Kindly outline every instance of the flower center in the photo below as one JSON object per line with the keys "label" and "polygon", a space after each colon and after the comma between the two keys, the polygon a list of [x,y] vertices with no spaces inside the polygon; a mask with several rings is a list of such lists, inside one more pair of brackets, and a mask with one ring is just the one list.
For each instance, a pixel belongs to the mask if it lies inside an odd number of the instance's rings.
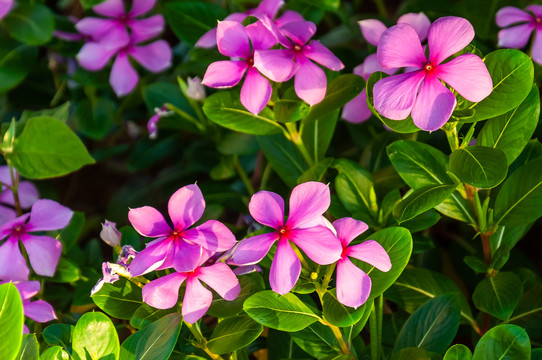
{"label": "flower center", "polygon": [[536,16],[535,21],[537,24],[541,24],[542,22],[542,18],[541,20],[538,16],[537,18]]}
{"label": "flower center", "polygon": [[19,235],[24,233],[25,232],[24,230],[24,226],[20,225],[18,225],[13,228],[12,233],[15,235]]}
{"label": "flower center", "polygon": [[294,48],[293,48],[295,52],[300,52],[302,48],[300,45],[295,45]]}
{"label": "flower center", "polygon": [[432,64],[428,63],[424,66],[424,69],[428,72],[432,71],[434,67],[433,66]]}
{"label": "flower center", "polygon": [[174,238],[175,240],[181,237],[181,232],[175,230],[171,232],[170,236]]}
{"label": "flower center", "polygon": [[285,234],[287,230],[286,227],[280,227],[278,230],[280,235],[284,235]]}

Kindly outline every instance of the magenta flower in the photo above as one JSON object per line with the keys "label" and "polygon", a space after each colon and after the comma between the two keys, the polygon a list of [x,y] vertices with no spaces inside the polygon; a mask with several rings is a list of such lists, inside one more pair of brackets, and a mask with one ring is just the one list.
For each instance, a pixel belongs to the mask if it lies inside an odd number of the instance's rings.
{"label": "magenta flower", "polygon": [[367,300],[370,294],[371,286],[371,279],[366,273],[352,263],[349,256],[370,264],[381,271],[386,272],[390,270],[392,265],[389,256],[383,247],[377,242],[372,240],[368,240],[358,245],[348,246],[355,238],[368,229],[368,227],[364,222],[350,218],[342,218],[333,222],[333,226],[337,232],[337,236],[342,244],[342,252],[340,260],[337,263],[337,269],[336,288],[338,301],[347,306],[356,308],[364,304]]}
{"label": "magenta flower", "polygon": [[526,46],[534,31],[535,34],[534,39],[531,52],[533,60],[539,64],[542,64],[542,5],[530,5],[525,8],[528,11],[524,11],[518,8],[510,6],[505,7],[499,10],[496,15],[496,22],[498,26],[505,29],[500,30],[498,34],[498,46],[506,48],[522,48]]}
{"label": "magenta flower", "polygon": [[128,216],[129,220],[137,232],[144,236],[158,238],[153,241],[132,260],[129,269],[132,276],[138,276],[152,271],[174,267],[177,271],[184,272],[192,271],[211,256],[215,252],[228,250],[236,243],[235,237],[226,226],[215,220],[209,220],[202,224],[191,229],[188,228],[200,219],[205,208],[205,202],[202,194],[198,186],[195,184],[182,187],[173,194],[169,200],[168,207],[168,212],[173,224],[172,229],[160,212],[151,206],[130,209]]}
{"label": "magenta flower", "polygon": [[[9,166],[0,166],[0,182],[1,186],[0,201],[0,225],[16,217],[16,213],[14,209],[15,203],[14,197],[11,188],[12,185]],[[39,200],[39,194],[37,188],[33,183],[26,181],[19,181],[18,192],[19,203],[22,209],[30,209],[35,201]],[[14,176],[18,177],[20,175],[14,170]]]}
{"label": "magenta flower", "polygon": [[237,264],[253,264],[258,262],[266,255],[273,244],[278,240],[278,246],[270,269],[270,283],[272,290],[280,294],[286,294],[292,289],[299,277],[301,270],[301,263],[291,245],[290,241],[303,250],[311,260],[322,265],[331,264],[339,259],[341,252],[340,243],[332,231],[323,225],[322,216],[330,204],[330,192],[327,185],[317,182],[306,182],[294,187],[290,198],[289,217],[285,223],[284,218],[284,201],[277,193],[266,191],[260,191],[252,196],[249,206],[250,213],[255,220],[262,224],[275,229],[275,231],[251,237],[240,242],[233,252],[233,261]]}
{"label": "magenta flower", "polygon": [[310,60],[312,60],[334,71],[338,71],[344,68],[342,62],[328,49],[315,40],[308,42],[317,29],[313,22],[305,21],[299,21],[289,22],[279,27],[268,19],[264,23],[268,28],[273,30],[279,41],[286,49],[256,50],[254,56],[254,66],[263,74],[275,82],[284,82],[295,76],[294,85],[297,96],[312,106],[324,98],[327,87],[327,80],[324,71]]}
{"label": "magenta flower", "polygon": [[62,244],[52,237],[32,234],[34,232],[57,230],[64,228],[69,222],[73,214],[71,210],[51,200],[41,199],[36,201],[32,207],[31,212],[9,221],[0,227],[0,239],[8,238],[0,247],[0,278],[7,280],[28,280],[29,271],[26,262],[19,249],[19,240],[23,243],[32,267],[36,274],[50,277],[54,275],[59,258],[61,254]]}
{"label": "magenta flower", "polygon": [[1,20],[9,13],[13,6],[14,2],[13,0],[0,0],[0,20]]}
{"label": "magenta flower", "polygon": [[245,81],[241,89],[240,101],[253,114],[259,113],[266,105],[271,98],[272,88],[268,80],[260,74],[254,66],[254,51],[268,49],[275,45],[277,41],[273,34],[259,21],[245,27],[236,21],[221,21],[217,27],[217,45],[221,54],[234,58],[232,60],[218,61],[210,64],[201,83],[213,88],[225,88],[235,86],[246,73]]}
{"label": "magenta flower", "polygon": [[[40,287],[40,281],[23,281],[14,283],[22,299],[24,315],[33,320],[40,323],[44,323],[52,320],[57,319],[52,306],[44,300],[30,301],[30,298],[38,294]],[[28,334],[29,330],[27,326],[23,324],[23,334]],[[6,283],[8,281],[2,281],[0,284]]]}
{"label": "magenta flower", "polygon": [[217,263],[212,265],[203,267],[198,267],[192,271],[188,272],[176,272],[152,281],[144,286],[142,291],[143,301],[152,306],[159,309],[167,309],[173,307],[177,303],[179,295],[179,288],[186,279],[186,289],[182,305],[182,311],[183,319],[189,323],[193,323],[200,319],[206,312],[210,306],[213,298],[212,293],[202,285],[200,281],[202,281],[217,292],[220,296],[229,301],[235,300],[240,292],[240,287],[239,282],[234,273],[225,263]]}
{"label": "magenta flower", "polygon": [[426,57],[415,29],[407,24],[398,24],[383,32],[377,51],[378,60],[383,69],[409,67],[414,70],[385,78],[377,82],[373,88],[375,110],[390,119],[397,120],[406,119],[410,113],[414,122],[421,130],[432,131],[439,129],[450,117],[457,103],[455,96],[441,81],[445,82],[466,99],[473,102],[479,102],[490,94],[493,87],[491,78],[484,63],[476,54],[463,54],[445,63],[442,62],[468,45],[474,37],[474,29],[466,19],[455,17],[444,17],[436,20],[428,29],[428,38],[429,58]]}

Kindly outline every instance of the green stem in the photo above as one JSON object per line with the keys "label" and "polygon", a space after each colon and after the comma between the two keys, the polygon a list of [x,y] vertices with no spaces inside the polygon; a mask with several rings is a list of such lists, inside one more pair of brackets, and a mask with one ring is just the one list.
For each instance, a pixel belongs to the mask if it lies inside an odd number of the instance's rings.
{"label": "green stem", "polygon": [[8,163],[11,181],[11,187],[10,187],[13,194],[14,202],[14,204],[17,216],[23,215],[22,214],[22,210],[18,193],[18,189],[19,181],[18,176],[16,176],[11,161],[8,160],[7,163]]}
{"label": "green stem", "polygon": [[250,196],[252,196],[255,192],[250,180],[245,171],[243,167],[241,166],[238,155],[233,155],[233,164],[238,174],[241,178],[246,188],[246,189]]}
{"label": "green stem", "polygon": [[53,98],[50,103],[50,106],[53,107],[58,104],[58,103],[61,99],[67,87],[67,81],[63,81],[60,85],[55,94]]}
{"label": "green stem", "polygon": [[289,138],[294,144],[298,149],[306,162],[311,167],[314,163],[307,149],[304,144],[302,139],[301,134],[297,129],[295,123],[285,123],[289,134]]}
{"label": "green stem", "polygon": [[207,347],[207,341],[201,332],[201,331],[198,324],[197,323],[191,324],[185,321],[183,321],[185,325],[194,336],[196,338],[197,342],[197,346],[201,348],[204,352],[205,351],[208,356],[215,360],[221,360],[224,359],[220,356],[211,352]]}
{"label": "green stem", "polygon": [[263,172],[260,185],[260,190],[264,190],[267,188],[267,184],[273,170],[271,165],[268,163],[267,163]]}
{"label": "green stem", "polygon": [[442,128],[445,131],[446,135],[450,148],[452,152],[457,149],[459,148],[459,141],[458,136],[457,129],[455,126],[447,128],[446,126]]}
{"label": "green stem", "polygon": [[181,117],[185,119],[195,125],[199,131],[204,132],[205,132],[205,127],[195,118],[184,111],[169,103],[165,104],[166,109],[174,112]]}
{"label": "green stem", "polygon": [[381,339],[379,337],[378,315],[375,303],[373,303],[371,313],[369,318],[370,326],[370,346],[371,360],[378,360],[380,359],[379,355],[379,351]]}

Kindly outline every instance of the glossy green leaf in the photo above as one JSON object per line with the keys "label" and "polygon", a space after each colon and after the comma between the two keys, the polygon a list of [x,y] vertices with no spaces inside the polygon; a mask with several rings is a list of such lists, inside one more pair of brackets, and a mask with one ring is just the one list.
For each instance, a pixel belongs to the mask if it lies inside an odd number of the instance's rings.
{"label": "glossy green leaf", "polygon": [[39,345],[35,334],[27,334],[23,336],[21,346],[19,353],[18,360],[39,360]]}
{"label": "glossy green leaf", "polygon": [[100,98],[93,101],[89,99],[83,99],[75,104],[74,115],[74,123],[78,132],[93,139],[100,140],[109,132],[114,123],[114,119],[117,106],[114,102],[106,98]]}
{"label": "glossy green leaf", "polygon": [[400,224],[404,221],[410,220],[419,215],[437,206],[452,195],[458,185],[439,184],[441,185],[431,185],[422,187],[415,190],[410,193],[397,204],[393,212],[395,218]]}
{"label": "glossy green leaf", "polygon": [[55,273],[51,281],[62,283],[69,283],[74,282],[80,279],[81,273],[80,268],[71,260],[67,258],[61,257],[59,260]]}
{"label": "glossy green leaf", "polygon": [[540,205],[542,202],[542,156],[527,163],[514,172],[503,184],[498,193],[495,201],[494,212],[494,219],[496,219],[496,224],[507,226],[516,226],[530,223],[542,216],[542,208]]}
{"label": "glossy green leaf", "polygon": [[23,331],[23,321],[24,321],[22,300],[16,287],[11,283],[8,283],[0,285],[0,340],[0,353],[4,359],[9,360],[16,359],[18,354],[22,339],[21,335]]}
{"label": "glossy green leaf", "polygon": [[70,360],[70,357],[68,353],[63,350],[60,346],[54,346],[49,348],[42,353],[40,357],[40,360]]}
{"label": "glossy green leaf", "polygon": [[10,156],[14,166],[23,176],[33,179],[42,179],[64,175],[77,170],[85,165],[94,163],[94,159],[89,155],[85,147],[78,137],[61,121],[50,117],[49,117],[38,117],[29,119],[23,131],[16,140],[13,152]]}
{"label": "glossy green leaf", "polygon": [[141,292],[141,288],[140,288],[123,278],[111,284],[105,283],[101,289],[91,297],[96,305],[97,305],[110,316],[120,319],[130,319],[136,310],[143,304]]}
{"label": "glossy green leaf", "polygon": [[451,154],[450,161],[450,169],[460,180],[474,187],[478,188],[487,189],[495,187],[505,179],[508,169],[506,156],[503,151],[497,148],[476,145],[457,149]]}
{"label": "glossy green leaf", "polygon": [[367,318],[371,311],[371,304],[367,305],[366,303],[356,309],[344,305],[339,302],[337,298],[335,289],[326,292],[323,297],[323,315],[325,320],[333,325],[340,327],[347,327],[355,324],[363,318]]}
{"label": "glossy green leaf", "polygon": [[19,41],[29,45],[40,45],[48,42],[52,37],[55,26],[54,17],[52,12],[47,6],[34,3],[18,3],[8,14],[3,20],[3,25],[9,32],[12,37]]}
{"label": "glossy green leaf", "polygon": [[411,347],[416,347],[440,354],[444,353],[455,337],[459,327],[460,307],[455,295],[451,294],[444,294],[429,300],[421,307],[412,314],[401,330],[397,338],[393,351],[395,352],[401,349]]}
{"label": "glossy green leaf", "polygon": [[88,9],[92,8],[92,7],[104,2],[105,0],[80,0],[80,2],[83,7],[83,8]]}
{"label": "glossy green leaf", "polygon": [[297,179],[297,183],[300,184],[304,182],[311,181],[323,181],[323,180],[328,169],[333,165],[334,159],[332,158],[325,158],[312,166],[307,170]]}
{"label": "glossy green leaf", "polygon": [[70,219],[70,223],[63,229],[61,231],[57,238],[62,244],[62,253],[67,254],[70,249],[75,245],[82,230],[83,226],[85,222],[85,217],[84,212],[74,211],[72,218]]}
{"label": "glossy green leaf", "polygon": [[519,303],[508,321],[525,329],[531,338],[531,339],[539,341],[542,337],[542,327],[540,326],[542,323],[542,283],[538,283],[525,292]]}
{"label": "glossy green leaf", "polygon": [[168,314],[176,311],[175,307],[168,309],[163,310],[154,308],[144,302],[142,305],[138,307],[131,317],[130,320],[130,325],[137,329],[141,329]]}
{"label": "glossy green leaf", "polygon": [[217,317],[229,317],[242,312],[244,302],[247,298],[256,293],[265,289],[264,281],[260,273],[252,273],[244,275],[238,277],[241,289],[241,291],[237,298],[232,301],[227,301],[217,294],[213,295],[213,300],[207,314]]}
{"label": "glossy green leaf", "polygon": [[10,41],[3,39],[0,43],[0,93],[3,93],[11,89],[21,83],[32,69],[37,61],[38,53],[38,49],[35,47],[16,43],[15,41]]}
{"label": "glossy green leaf", "polygon": [[462,344],[456,344],[449,348],[446,352],[444,356],[443,360],[472,360],[472,353],[470,349],[469,348]]}
{"label": "glossy green leaf", "polygon": [[233,132],[229,132],[222,137],[217,143],[217,149],[221,154],[230,155],[244,155],[256,153],[259,149],[259,148],[256,136],[248,134],[242,133]]}
{"label": "glossy green leaf", "polygon": [[253,319],[257,322],[263,325],[277,330],[293,332],[294,331],[299,331],[319,320],[319,316],[317,315],[295,295],[291,293],[280,295],[270,290],[266,290],[257,293],[251,296],[244,302],[243,307],[244,311]]}
{"label": "glossy green leaf", "polygon": [[472,360],[504,359],[523,360],[529,360],[531,357],[531,344],[527,332],[519,326],[508,324],[498,325],[490,329],[487,333],[483,335],[476,346]]}
{"label": "glossy green leaf", "polygon": [[317,359],[331,359],[341,353],[336,339],[331,329],[328,327],[320,323],[314,323],[302,330],[290,334],[294,342],[304,351],[308,354]]}
{"label": "glossy green leaf", "polygon": [[288,186],[292,188],[297,184],[297,180],[309,167],[301,154],[294,144],[285,138],[284,134],[275,134],[277,135],[262,136],[258,136],[258,142],[266,158],[267,158],[273,169]]}
{"label": "glossy green leaf", "polygon": [[489,277],[484,279],[477,285],[473,294],[473,302],[477,308],[503,321],[507,321],[520,301],[523,293],[523,288],[522,283],[518,276],[511,272],[499,272],[493,277]]}
{"label": "glossy green leaf", "polygon": [[436,355],[425,350],[421,348],[409,347],[400,350],[392,355],[391,360],[441,360],[440,356]]}
{"label": "glossy green leaf", "polygon": [[276,121],[283,123],[290,122],[294,122],[305,118],[308,114],[310,110],[310,106],[306,103],[302,101],[292,100],[286,99],[282,99],[277,101],[273,107],[274,112]]}
{"label": "glossy green leaf", "polygon": [[302,139],[308,152],[311,156],[313,160],[318,160],[324,157],[330,144],[334,134],[336,125],[339,117],[339,110],[326,114],[326,116],[318,118],[312,121],[302,123]]}
{"label": "glossy green leaf", "polygon": [[67,349],[71,342],[72,335],[74,328],[74,326],[66,324],[51,324],[45,328],[42,334],[43,338],[48,345],[52,346],[57,345]]}
{"label": "glossy green leaf", "polygon": [[500,149],[506,154],[508,166],[519,156],[531,138],[537,126],[540,113],[540,94],[537,86],[534,84],[529,94],[521,104],[516,108],[504,114],[492,119],[488,120],[478,135],[476,141],[478,145],[486,146]]}
{"label": "glossy green leaf", "polygon": [[98,312],[90,312],[82,315],[78,321],[73,332],[72,344],[74,355],[78,356],[80,360],[111,360],[118,359],[120,346],[118,336],[115,328],[112,322],[105,314]]}
{"label": "glossy green leaf", "polygon": [[210,351],[216,354],[224,354],[234,351],[250,344],[263,332],[263,326],[247,316],[235,316],[221,320],[214,330],[207,344]]}

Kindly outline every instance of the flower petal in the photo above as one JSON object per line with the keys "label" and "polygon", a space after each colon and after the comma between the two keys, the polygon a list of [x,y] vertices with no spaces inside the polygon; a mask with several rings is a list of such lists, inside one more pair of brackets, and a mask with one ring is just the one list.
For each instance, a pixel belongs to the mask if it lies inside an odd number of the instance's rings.
{"label": "flower petal", "polygon": [[304,21],[304,19],[302,15],[295,11],[291,10],[286,10],[281,16],[274,21],[277,27],[281,27],[288,23],[295,22]]}
{"label": "flower petal", "polygon": [[245,29],[241,23],[234,21],[229,21],[219,21],[217,27],[217,46],[220,53],[226,56],[233,57],[237,57],[246,59],[250,58],[252,53],[250,47],[248,35],[246,34]]}
{"label": "flower petal", "polygon": [[138,253],[131,262],[128,268],[129,271],[132,276],[139,276],[155,270],[163,264],[167,256],[172,252],[173,252],[172,241],[168,240],[161,240],[147,245],[147,247]]}
{"label": "flower petal", "polygon": [[76,58],[80,65],[85,69],[91,71],[96,71],[100,70],[105,67],[108,62],[113,56],[117,52],[114,50],[108,50],[103,46],[98,43],[90,42],[83,45],[76,57]]}
{"label": "flower petal", "polygon": [[257,235],[240,241],[235,249],[234,249],[232,257],[236,265],[247,265],[256,263],[265,257],[273,243],[280,238],[276,231],[269,233]]}
{"label": "flower petal", "polygon": [[344,106],[342,112],[341,117],[347,121],[351,123],[360,123],[365,121],[370,118],[372,114],[367,105],[367,100],[366,89],[364,88],[359,95],[358,95]]}
{"label": "flower petal", "polygon": [[[3,206],[0,205],[0,225],[1,225],[7,222],[16,218],[16,213],[14,209]],[[0,233],[0,238],[3,237]],[[4,194],[4,192],[1,193]]]}
{"label": "flower petal", "polygon": [[407,118],[411,111],[414,105],[418,90],[425,76],[425,71],[414,71],[410,72],[391,76],[378,81],[373,88],[375,110],[387,118],[394,120],[401,120]]}
{"label": "flower petal", "polygon": [[53,308],[50,304],[45,301],[41,300],[37,300],[37,301],[25,303],[23,304],[24,310],[24,315],[28,317],[37,322],[42,323],[57,319]]}
{"label": "flower petal", "polygon": [[62,250],[62,244],[57,240],[48,236],[36,236],[27,234],[21,237],[21,240],[26,250],[32,267],[35,273],[39,275],[52,277],[54,275]]}
{"label": "flower petal", "polygon": [[284,201],[281,196],[273,192],[262,190],[252,196],[248,206],[251,216],[258,222],[264,225],[277,229],[284,224]]}
{"label": "flower petal", "polygon": [[181,231],[186,229],[192,225],[200,219],[205,209],[205,201],[201,191],[196,184],[190,184],[179,189],[171,196],[168,202],[168,212],[176,231]]}
{"label": "flower petal", "polygon": [[104,16],[112,17],[117,18],[122,17],[125,13],[124,7],[123,0],[108,0],[93,7],[93,11]]}
{"label": "flower petal", "polygon": [[256,50],[254,54],[254,66],[264,75],[275,82],[283,82],[289,80],[295,73],[297,66],[294,62],[294,56],[291,51],[284,49],[274,49],[270,50]]}
{"label": "flower petal", "polygon": [[438,65],[443,61],[450,56],[466,47],[473,39],[475,34],[473,27],[466,19],[458,17],[449,16],[447,17],[441,17],[431,24],[428,30],[429,61],[434,65]]}
{"label": "flower petal", "polygon": [[95,41],[99,41],[110,31],[116,29],[118,24],[116,20],[107,19],[91,17],[86,17],[76,22],[75,27],[79,33],[89,36]]}
{"label": "flower petal", "polygon": [[235,237],[231,231],[221,222],[214,220],[209,220],[204,223],[194,228],[183,231],[182,236],[184,239],[196,244],[212,252],[224,251],[228,250],[235,245],[236,241]]}
{"label": "flower petal", "polygon": [[348,258],[343,258],[337,264],[337,276],[336,280],[337,288],[336,287],[338,301],[344,305],[356,308],[364,304],[369,297],[371,288],[371,280],[369,276],[359,268],[352,263]]}
{"label": "flower petal", "polygon": [[232,270],[224,263],[217,263],[213,265],[199,268],[197,274],[197,278],[202,281],[216,291],[223,299],[230,301],[234,300],[239,294],[241,289],[237,278]]}
{"label": "flower petal", "polygon": [[39,199],[33,205],[30,214],[30,219],[24,228],[29,232],[36,231],[43,231],[58,230],[63,228],[68,225],[73,215],[73,211],[55,201],[47,199]]}
{"label": "flower petal", "polygon": [[518,23],[523,22],[527,22],[533,19],[533,16],[527,12],[515,7],[507,6],[500,9],[496,14],[496,22],[499,27],[506,27]]}
{"label": "flower petal", "polygon": [[304,46],[303,50],[303,54],[310,59],[320,64],[321,65],[334,71],[339,71],[343,69],[344,65],[329,49],[324,46],[318,41],[312,40],[308,45]]}
{"label": "flower petal", "polygon": [[135,43],[139,43],[150,39],[155,37],[161,33],[164,29],[165,23],[164,19],[162,15],[155,15],[148,18],[139,20],[134,20],[129,23],[129,26],[132,32],[131,36],[131,40]]}
{"label": "flower petal", "polygon": [[273,33],[260,21],[258,21],[245,27],[245,31],[249,38],[251,43],[254,50],[266,50],[274,46],[277,42],[277,40]]}
{"label": "flower petal", "polygon": [[[39,193],[36,187],[32,182],[23,181],[19,183],[18,193],[20,205],[23,209],[27,209],[31,208],[34,203],[39,199]],[[14,205],[14,201],[13,194],[10,190],[3,190],[0,196],[0,202],[7,204]]]}
{"label": "flower petal", "polygon": [[124,52],[119,52],[113,64],[112,69],[110,75],[109,81],[113,89],[117,96],[123,96],[128,94],[132,92],[136,86],[139,80],[139,76],[130,63],[127,54]]}
{"label": "flower petal", "polygon": [[137,208],[130,209],[128,215],[128,219],[136,231],[140,234],[147,237],[151,237],[168,236],[172,230],[160,212],[154,208],[149,206],[145,206]]}
{"label": "flower petal", "polygon": [[452,92],[445,87],[436,76],[432,74],[428,74],[422,84],[412,110],[411,116],[415,125],[421,129],[427,131],[435,131],[444,125],[450,117],[454,109],[457,102],[455,97]]}
{"label": "flower petal", "polygon": [[520,49],[526,46],[530,38],[535,27],[531,23],[527,23],[500,30],[498,34],[498,46],[505,48],[516,48]]}
{"label": "flower petal", "polygon": [[533,61],[539,64],[542,64],[542,31],[536,31],[535,33],[534,40],[532,46],[531,54]]}
{"label": "flower petal", "polygon": [[491,77],[484,62],[476,55],[472,54],[464,54],[446,63],[438,66],[435,73],[437,77],[449,85],[463,97],[472,102],[479,102],[488,96],[493,91],[493,85]]}
{"label": "flower petal", "polygon": [[423,42],[426,38],[428,29],[431,23],[428,17],[422,12],[418,13],[408,13],[403,15],[397,20],[397,24],[401,23],[405,23],[411,25],[417,32],[421,42]]}
{"label": "flower petal", "polygon": [[392,266],[390,258],[388,254],[384,248],[377,242],[373,240],[368,240],[358,245],[354,245],[348,248],[347,255],[355,258],[365,262],[375,267],[381,271],[386,272],[390,270]]}
{"label": "flower petal", "polygon": [[297,96],[312,106],[322,101],[325,96],[327,87],[327,79],[324,71],[301,54],[296,56],[296,61],[299,66],[294,79],[295,91]]}
{"label": "flower petal", "polygon": [[280,29],[282,33],[295,43],[297,45],[302,45],[306,44],[309,39],[313,36],[316,31],[316,25],[309,21],[298,21],[294,22],[289,22],[282,25]]}
{"label": "flower petal", "polygon": [[341,243],[332,231],[326,227],[320,226],[310,228],[293,230],[288,231],[288,238],[306,253],[309,258],[318,264],[323,265],[327,265],[335,262],[340,258],[342,251]]}
{"label": "flower petal", "polygon": [[7,280],[27,280],[29,275],[29,270],[25,260],[20,251],[18,243],[18,238],[13,236],[7,239],[0,247],[0,279]]}
{"label": "flower petal", "polygon": [[[16,227],[19,226],[24,227],[26,222],[30,215],[30,213],[26,213],[19,217],[12,219],[11,219],[0,226],[0,239],[2,239],[12,234],[12,230]],[[1,276],[0,279],[2,279]]]}
{"label": "flower petal", "polygon": [[178,240],[175,244],[175,252],[173,260],[173,265],[176,271],[181,272],[189,272],[194,270],[208,260],[213,253],[205,249],[198,245],[190,244],[182,240]]}
{"label": "flower petal", "polygon": [[274,18],[276,15],[279,9],[284,5],[284,1],[282,0],[262,0],[256,9],[254,9],[254,13],[259,13],[264,14],[270,17],[270,18]]}
{"label": "flower petal", "polygon": [[330,202],[330,191],[328,186],[320,182],[314,182],[310,181],[297,185],[292,191],[289,202],[289,216],[286,224],[289,229],[294,229],[302,226],[306,223],[320,217],[329,208]]}
{"label": "flower petal", "polygon": [[337,236],[340,241],[344,247],[348,246],[353,240],[368,229],[368,225],[362,221],[354,219],[349,217],[345,217],[337,220],[333,222],[333,226],[337,232]]}
{"label": "flower petal", "polygon": [[4,18],[9,12],[11,9],[13,5],[13,0],[1,0],[0,3],[0,20]]}
{"label": "flower petal", "polygon": [[216,32],[217,32],[216,28],[214,28],[208,31],[199,38],[194,46],[194,47],[199,48],[212,48],[216,46]]}
{"label": "flower petal", "polygon": [[391,27],[382,34],[377,51],[378,63],[385,69],[405,67],[411,67],[420,68],[424,66],[427,61],[418,35],[415,29],[411,26],[407,24],[399,24]]}
{"label": "flower petal", "polygon": [[155,73],[160,72],[171,66],[172,54],[169,44],[163,40],[159,40],[143,46],[135,46],[130,49],[129,54],[144,67],[148,70]]}
{"label": "flower petal", "polygon": [[155,6],[156,0],[132,0],[132,7],[129,13],[129,16],[134,17],[141,15],[149,11]]}
{"label": "flower petal", "polygon": [[23,281],[15,283],[15,284],[23,301],[23,302],[38,294],[39,291],[41,286],[39,281]]}
{"label": "flower petal", "polygon": [[364,20],[358,21],[359,27],[360,25],[361,32],[366,41],[374,46],[378,46],[379,42],[381,36],[387,29],[386,25],[379,20],[375,19],[368,19]]}
{"label": "flower petal", "polygon": [[188,277],[183,273],[174,273],[159,278],[148,283],[142,288],[142,297],[144,302],[153,307],[159,309],[169,309],[176,305],[179,297],[179,289],[184,280]]}
{"label": "flower petal", "polygon": [[212,302],[212,293],[201,284],[197,277],[191,275],[187,280],[186,290],[182,306],[182,310],[183,320],[189,323],[194,323],[202,317],[206,313]]}
{"label": "flower petal", "polygon": [[244,61],[216,61],[209,65],[205,73],[201,83],[207,86],[215,88],[220,88],[231,87],[237,85],[243,76],[249,65]]}
{"label": "flower petal", "polygon": [[299,259],[292,248],[287,239],[284,238],[279,240],[276,252],[270,270],[270,285],[272,290],[277,293],[283,295],[289,292],[293,288],[299,277],[301,270],[301,264]]}
{"label": "flower petal", "polygon": [[245,80],[241,89],[240,98],[242,104],[247,110],[256,115],[266,106],[270,99],[272,94],[272,88],[268,80],[260,74],[256,68],[250,67],[247,72]]}

